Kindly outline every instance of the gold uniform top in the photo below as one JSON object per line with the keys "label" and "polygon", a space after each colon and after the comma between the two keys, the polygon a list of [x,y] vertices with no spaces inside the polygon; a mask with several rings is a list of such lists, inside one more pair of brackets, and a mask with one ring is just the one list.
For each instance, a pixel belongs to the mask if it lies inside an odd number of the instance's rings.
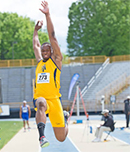
{"label": "gold uniform top", "polygon": [[35,89],[34,98],[43,97],[46,99],[53,99],[61,97],[61,95],[59,91],[60,89],[60,76],[61,72],[60,70],[55,63],[51,57],[46,61],[41,60],[38,64],[35,72],[36,76],[35,83],[36,83],[35,85]]}

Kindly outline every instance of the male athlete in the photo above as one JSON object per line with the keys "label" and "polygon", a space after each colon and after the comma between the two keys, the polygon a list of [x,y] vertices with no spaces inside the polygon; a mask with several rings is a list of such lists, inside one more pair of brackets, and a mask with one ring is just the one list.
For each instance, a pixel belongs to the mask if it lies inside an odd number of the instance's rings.
{"label": "male athlete", "polygon": [[20,118],[24,119],[23,120],[23,123],[24,131],[26,131],[26,126],[25,128],[26,124],[27,121],[28,129],[30,129],[29,124],[29,119],[31,116],[31,112],[29,104],[28,106],[27,103],[24,99],[23,104],[20,108],[20,110],[19,114]]}
{"label": "male athlete", "polygon": [[40,4],[42,5],[42,9],[38,9],[45,15],[47,23],[47,27],[50,43],[46,42],[41,45],[39,41],[38,34],[38,30],[41,29],[42,25],[43,25],[43,21],[38,21],[36,25],[35,26],[33,37],[33,47],[36,59],[38,63],[37,66],[35,73],[36,73],[35,83],[34,100],[33,99],[35,110],[36,108],[36,121],[39,133],[40,146],[42,147],[46,147],[50,144],[49,143],[44,134],[44,132],[46,121],[46,116],[47,112],[49,114],[49,118],[51,122],[55,135],[58,141],[64,141],[67,135],[68,131],[67,123],[65,124],[67,120],[69,113],[67,112],[63,112],[63,111],[60,99],[61,95],[59,91],[60,87],[60,78],[62,63],[62,55],[60,51],[60,48],[56,39],[54,29],[49,10],[48,3],[45,1]]}

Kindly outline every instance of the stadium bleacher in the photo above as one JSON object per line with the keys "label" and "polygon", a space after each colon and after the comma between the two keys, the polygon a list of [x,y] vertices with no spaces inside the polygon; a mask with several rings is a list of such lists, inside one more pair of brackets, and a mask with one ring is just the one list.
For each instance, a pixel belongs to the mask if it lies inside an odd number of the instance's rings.
{"label": "stadium bleacher", "polygon": [[[19,106],[23,100],[27,100],[30,104],[32,107],[33,89],[33,83],[32,81],[35,77],[35,66],[31,66],[33,67],[22,67],[4,68],[0,68],[0,73],[2,93],[2,100],[4,104],[8,104],[9,102],[12,106],[17,105],[12,103],[19,103],[18,108]],[[126,76],[130,76],[130,62],[128,61],[126,62],[115,62],[111,63],[105,68],[101,74],[96,80],[84,96],[84,100],[86,104],[86,109],[89,111],[96,111],[101,110],[101,106],[100,104],[95,106],[96,100],[96,93],[100,90],[107,86],[110,82],[114,81],[117,78],[122,74],[125,72]],[[73,101],[76,90],[76,86],[74,86],[70,100],[69,102],[68,99],[68,92],[71,79],[74,73],[79,73],[80,75],[79,79],[80,83],[79,85],[81,89],[82,90],[92,77],[102,65],[103,64],[100,63],[96,64],[75,64],[63,65],[61,75],[61,91],[63,103],[63,107],[69,105],[69,107],[71,106]],[[124,90],[118,95],[117,100],[118,98],[117,102],[123,102],[122,101],[122,97],[123,91],[125,91],[124,94],[128,94],[130,89],[126,88],[127,91]],[[119,104],[117,103],[118,108],[116,109],[121,110],[122,110],[122,103],[119,107]],[[83,109],[82,104],[80,105],[81,111],[83,111]]]}
{"label": "stadium bleacher", "polygon": [[[4,68],[0,69],[0,76],[2,83],[2,91],[3,103],[16,102],[20,102],[24,100],[25,99],[28,101],[32,101],[33,94],[32,85],[32,81],[35,77],[35,68],[37,67],[19,67],[21,68],[16,67],[13,68]],[[75,72],[80,74],[80,78],[79,79],[81,82],[81,88],[83,88],[85,83],[87,83],[91,77],[96,71],[100,66],[100,64],[95,64],[97,65],[91,64],[89,64],[84,65],[80,65],[70,66],[70,65],[62,67],[61,78],[61,86],[62,100],[67,100],[68,98],[68,90],[71,78]],[[73,97],[72,98],[73,100]]]}
{"label": "stadium bleacher", "polygon": [[[112,62],[114,63],[110,63],[107,67],[102,73],[100,76],[101,77],[98,77],[94,83],[84,96],[84,100],[86,103],[87,105],[87,102],[95,102],[93,103],[97,104],[96,101],[96,96],[97,92],[98,92],[104,88],[108,85],[113,82],[119,77],[123,74],[127,75],[126,76],[126,78],[130,76],[130,62]],[[117,103],[119,103],[122,103],[119,107],[119,104],[116,105],[118,105],[117,109],[115,110],[123,110],[123,101],[124,100],[121,96],[123,95],[120,95],[120,98],[118,96],[119,96],[118,94]],[[128,94],[125,97],[129,94],[130,94],[130,91],[129,88],[126,94]],[[108,108],[111,105],[107,105]],[[121,93],[124,94],[124,91]],[[110,86],[113,87],[115,86]],[[101,96],[100,97],[101,99]]]}

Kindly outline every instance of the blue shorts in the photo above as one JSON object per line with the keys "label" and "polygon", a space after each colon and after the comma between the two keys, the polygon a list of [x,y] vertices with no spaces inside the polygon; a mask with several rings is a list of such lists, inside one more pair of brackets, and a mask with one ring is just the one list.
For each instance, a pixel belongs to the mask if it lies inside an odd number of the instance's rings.
{"label": "blue shorts", "polygon": [[25,120],[28,121],[29,117],[29,115],[27,114],[22,114],[22,118],[25,122]]}

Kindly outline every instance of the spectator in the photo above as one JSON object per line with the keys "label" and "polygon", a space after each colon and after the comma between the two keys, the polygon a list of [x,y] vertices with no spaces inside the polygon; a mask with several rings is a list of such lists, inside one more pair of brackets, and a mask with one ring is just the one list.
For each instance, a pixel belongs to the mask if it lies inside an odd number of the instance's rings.
{"label": "spectator", "polygon": [[126,128],[130,127],[129,126],[129,122],[130,112],[130,95],[129,97],[128,95],[126,100],[124,100],[124,112],[126,116]]}
{"label": "spectator", "polygon": [[28,103],[24,100],[23,102],[23,106],[22,104],[20,108],[20,114],[19,112],[20,118],[22,118],[23,119],[23,123],[24,131],[26,131],[26,123],[27,121],[28,129],[30,129],[29,122],[29,118],[31,117],[31,113],[30,106],[26,104]]}
{"label": "spectator", "polygon": [[103,114],[105,119],[103,120],[105,121],[103,125],[101,125],[98,127],[97,127],[95,135],[97,137],[92,141],[95,142],[100,142],[101,140],[102,135],[104,131],[114,131],[114,122],[112,117],[111,116],[110,114],[109,116],[109,110],[105,109],[102,111],[102,115]]}

